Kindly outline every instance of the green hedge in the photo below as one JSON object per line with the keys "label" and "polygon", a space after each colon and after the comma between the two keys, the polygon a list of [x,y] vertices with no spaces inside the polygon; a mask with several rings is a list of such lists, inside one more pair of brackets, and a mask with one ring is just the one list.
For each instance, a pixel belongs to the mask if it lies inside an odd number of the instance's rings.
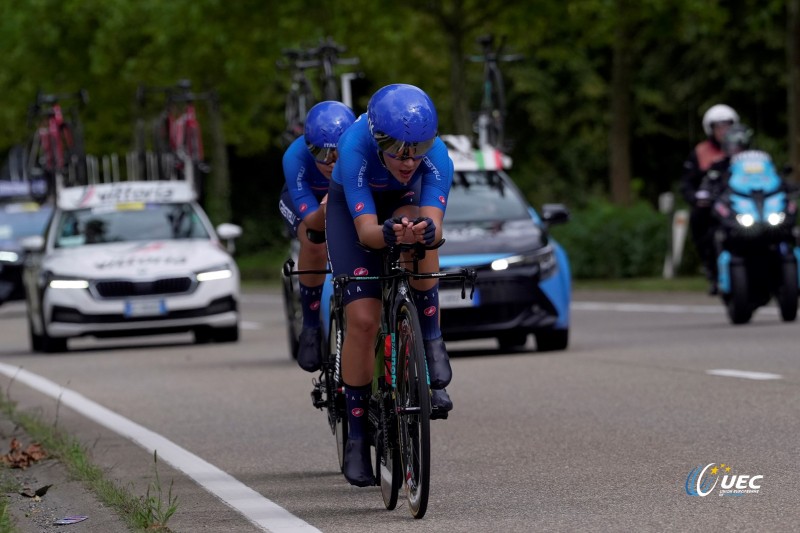
{"label": "green hedge", "polygon": [[661,213],[645,202],[641,201],[629,207],[620,207],[603,200],[592,200],[584,207],[571,211],[571,218],[567,224],[553,227],[551,233],[568,253],[574,279],[609,279],[660,276],[662,274],[668,239],[669,225],[667,215]]}

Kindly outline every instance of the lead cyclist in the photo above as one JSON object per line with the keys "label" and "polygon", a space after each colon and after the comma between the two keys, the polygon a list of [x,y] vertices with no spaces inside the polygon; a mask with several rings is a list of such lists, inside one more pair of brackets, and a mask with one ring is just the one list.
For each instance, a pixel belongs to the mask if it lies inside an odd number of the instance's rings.
{"label": "lead cyclist", "polygon": [[[453,165],[443,141],[438,137],[438,116],[433,103],[426,93],[414,85],[394,84],[383,87],[371,97],[367,109],[339,139],[339,158],[330,184],[326,217],[326,236],[333,275],[380,275],[381,257],[364,249],[359,242],[375,250],[399,243],[435,243],[441,239],[443,219],[453,175]],[[347,326],[342,349],[342,371],[348,417],[348,438],[344,456],[343,474],[355,486],[368,486],[374,483],[366,426],[366,417],[374,367],[374,348],[380,320],[381,306],[379,281],[349,282],[343,298]],[[415,303],[418,310],[432,390],[432,418],[445,418],[453,406],[445,387],[451,382],[452,372],[439,324],[438,280],[433,279],[411,281]],[[439,270],[438,252],[432,249],[420,263],[420,272],[435,272]]]}

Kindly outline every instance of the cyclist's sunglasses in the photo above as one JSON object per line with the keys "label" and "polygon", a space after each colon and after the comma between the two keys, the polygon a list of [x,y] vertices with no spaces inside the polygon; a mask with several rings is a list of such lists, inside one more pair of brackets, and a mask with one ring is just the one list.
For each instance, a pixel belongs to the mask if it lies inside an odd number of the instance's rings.
{"label": "cyclist's sunglasses", "polygon": [[378,132],[373,135],[378,145],[379,150],[386,156],[392,159],[403,161],[407,159],[419,160],[426,156],[427,152],[432,148],[435,141],[435,137],[426,141],[418,142],[406,142],[395,139],[385,134]]}
{"label": "cyclist's sunglasses", "polygon": [[308,143],[307,148],[316,162],[323,164],[330,164],[336,161],[338,156],[336,147],[330,147],[324,148]]}

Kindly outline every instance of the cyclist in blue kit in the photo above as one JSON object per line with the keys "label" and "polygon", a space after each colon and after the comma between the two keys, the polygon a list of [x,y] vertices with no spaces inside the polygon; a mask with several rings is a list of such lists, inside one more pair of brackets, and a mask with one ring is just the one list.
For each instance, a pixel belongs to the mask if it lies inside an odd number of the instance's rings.
{"label": "cyclist in blue kit", "polygon": [[[325,242],[325,205],[329,184],[337,157],[337,143],[343,132],[354,122],[356,117],[350,108],[341,102],[325,101],[317,104],[310,109],[306,117],[304,135],[295,140],[283,155],[283,168],[286,182],[280,197],[279,208],[291,236],[297,238],[300,244],[298,266],[300,270],[324,270],[327,263],[327,254]],[[325,274],[304,274],[299,276],[300,296],[303,318],[303,328],[299,338],[297,358],[298,363],[305,371],[314,372],[321,367],[321,337],[319,309]]]}
{"label": "cyclist in blue kit", "polygon": [[[328,250],[333,274],[364,275],[381,273],[381,256],[364,249],[358,242],[376,250],[392,244],[421,242],[431,245],[441,239],[442,222],[453,175],[453,165],[445,145],[438,137],[438,119],[436,109],[426,93],[413,85],[395,84],[381,88],[370,99],[367,110],[342,136],[338,146],[339,156],[330,185],[326,216]],[[373,485],[374,481],[366,432],[366,416],[374,366],[374,347],[381,313],[380,286],[378,281],[349,282],[343,300],[347,327],[342,349],[342,373],[348,417],[348,438],[344,458],[343,473],[351,484],[359,486]],[[445,389],[453,376],[439,325],[438,281],[433,279],[411,281],[419,315],[432,391],[432,418],[446,418],[453,404]],[[420,272],[439,271],[438,252],[431,249],[420,263]]]}

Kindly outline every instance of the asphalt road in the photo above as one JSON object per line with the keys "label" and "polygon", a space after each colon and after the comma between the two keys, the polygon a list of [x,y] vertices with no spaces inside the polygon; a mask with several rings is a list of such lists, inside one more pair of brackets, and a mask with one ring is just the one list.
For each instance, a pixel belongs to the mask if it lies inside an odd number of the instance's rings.
{"label": "asphalt road", "polygon": [[[758,311],[751,325],[731,327],[717,300],[696,294],[580,293],[574,297],[570,348],[565,352],[536,354],[532,341],[526,352],[499,354],[491,341],[450,343],[455,378],[449,389],[456,407],[447,421],[434,422],[432,492],[427,517],[417,522],[402,505],[387,513],[377,488],[351,488],[337,470],[335,443],[322,413],[310,404],[311,377],[288,358],[281,302],[278,292],[250,292],[243,297],[243,340],[236,344],[194,346],[189,335],[104,341],[72,340],[70,353],[50,356],[29,354],[23,306],[0,307],[0,364],[25,369],[12,378],[0,375],[0,389],[24,409],[36,409],[44,418],[78,436],[109,476],[142,495],[153,480],[152,446],[159,451],[158,470],[164,485],[173,480],[180,507],[168,524],[173,531],[399,531],[635,531],[797,530],[800,521],[799,494],[800,323],[782,323],[773,307]],[[723,476],[705,498],[686,494],[688,473],[711,464],[731,468],[728,479],[759,490],[734,497],[722,491]],[[30,375],[45,377],[56,391],[49,396],[24,383]],[[708,469],[701,480],[715,480]]]}

